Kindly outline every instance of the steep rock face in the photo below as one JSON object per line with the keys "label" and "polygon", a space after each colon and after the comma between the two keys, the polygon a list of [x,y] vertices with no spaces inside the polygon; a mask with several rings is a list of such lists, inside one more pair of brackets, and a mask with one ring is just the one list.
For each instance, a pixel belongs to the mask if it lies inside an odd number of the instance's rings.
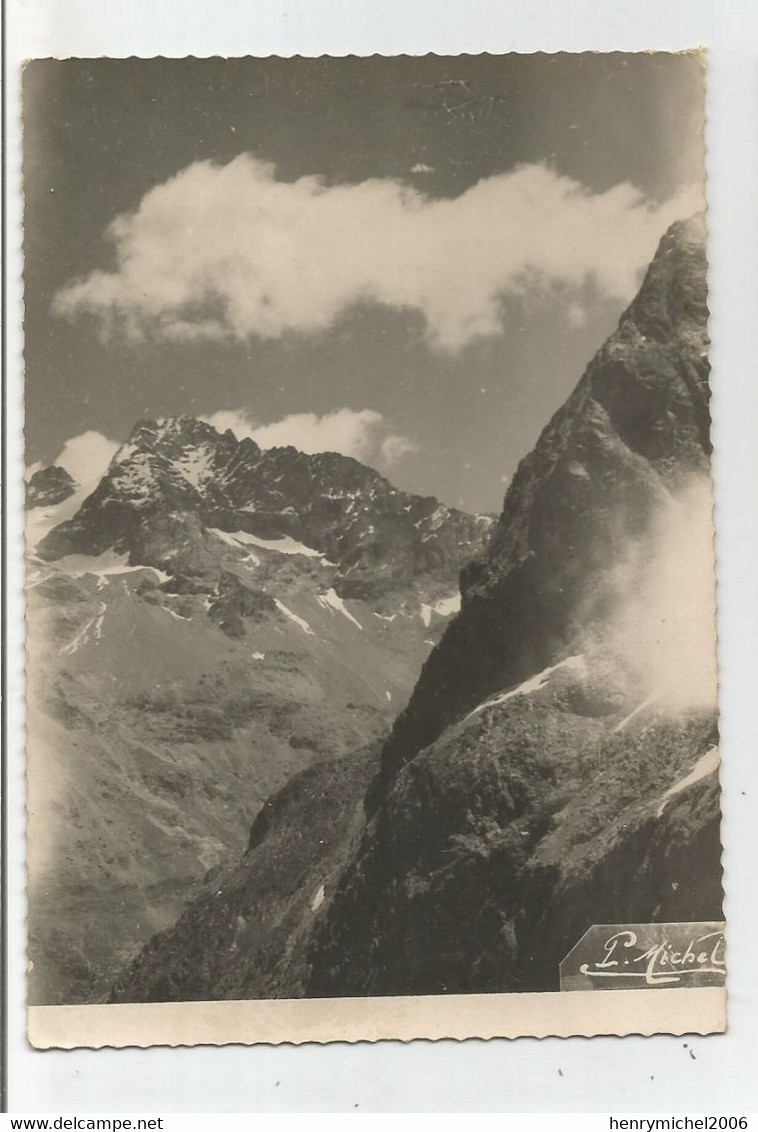
{"label": "steep rock face", "polygon": [[614,683],[606,658],[573,658],[476,709],[404,768],[376,815],[366,824],[361,796],[377,765],[376,750],[306,770],[266,804],[253,826],[245,856],[213,872],[174,925],[154,938],[124,970],[111,993],[112,1002],[557,990],[559,963],[592,923],[674,922],[719,919],[721,904],[716,728],[712,714],[696,710],[674,719],[653,704],[632,706],[629,694],[597,692],[597,673]]}
{"label": "steep rock face", "polygon": [[692,712],[675,720],[653,707],[625,724],[619,713],[587,716],[582,687],[593,666],[583,670],[551,674],[543,686],[485,706],[449,729],[399,773],[342,876],[328,912],[310,940],[308,995],[320,996],[558,990],[558,964],[593,923],[673,922],[719,918],[721,903],[719,862],[716,727],[709,712]]}
{"label": "steep rock face", "polygon": [[71,554],[99,555],[106,550],[129,554],[129,564],[152,566],[168,572],[193,576],[218,574],[219,546],[208,530],[246,534],[266,540],[294,539],[339,567],[334,589],[343,597],[373,598],[410,585],[420,578],[450,580],[482,544],[493,523],[488,517],[475,517],[442,505],[432,497],[418,497],[399,491],[376,472],[353,459],[334,453],[307,455],[290,447],[262,451],[250,438],[238,442],[230,431],[222,434],[208,424],[188,417],[138,423],[129,441],[116,454],[105,476],[74,517],[54,528],[38,545],[37,554],[49,562]]}
{"label": "steep rock face", "polygon": [[[294,826],[287,822],[286,792],[271,801],[274,820],[255,825],[248,855],[231,868],[217,907],[208,896],[189,905],[178,924],[153,941],[121,977],[113,996],[120,1002],[194,996],[191,964],[202,962],[202,997],[315,996],[558,989],[558,963],[592,923],[655,922],[719,919],[721,904],[716,720],[711,702],[667,700],[624,639],[636,626],[615,618],[635,575],[656,577],[660,564],[653,552],[681,489],[707,472],[709,460],[705,267],[702,220],[698,218],[669,230],[634,302],[517,473],[489,548],[462,576],[462,612],[446,629],[381,755],[381,773],[370,783],[362,832],[357,817],[348,832],[338,821],[327,841],[332,868],[298,875],[298,892],[317,893],[316,907],[288,904],[287,932],[270,948],[269,885],[278,892],[272,861],[290,858],[321,818],[318,807],[299,809]],[[256,922],[261,934],[244,949],[234,939],[238,916],[250,941]],[[675,574],[673,590],[689,583]],[[287,938],[287,963],[278,962]]]}
{"label": "steep rock face", "polygon": [[384,778],[388,782],[405,762],[440,734],[443,728],[494,690],[515,683],[546,666],[561,649],[571,650],[593,621],[601,624],[615,595],[611,565],[630,541],[642,539],[658,506],[694,474],[709,472],[706,260],[703,219],[699,216],[673,225],[662,240],[638,295],[621,319],[618,328],[594,357],[575,391],[546,427],[533,451],[522,462],[507,493],[502,514],[485,555],[464,570],[461,581],[462,611],[428,659],[409,705],[396,722],[384,756]]}
{"label": "steep rock face", "polygon": [[[310,995],[385,994],[475,990],[557,989],[558,963],[592,923],[716,919],[721,907],[715,712],[707,701],[674,704],[647,682],[645,663],[632,665],[611,621],[631,579],[621,566],[635,547],[635,571],[656,555],[655,532],[684,487],[707,474],[709,459],[705,263],[702,221],[676,224],[663,239],[638,295],[574,391],[518,470],[489,548],[462,579],[462,611],[431,655],[383,753],[382,772],[369,793],[371,821],[311,945]],[[652,572],[668,568],[653,560]]]}
{"label": "steep rock face", "polygon": [[26,508],[56,505],[74,494],[77,484],[65,469],[55,465],[51,465],[35,472],[30,478],[26,486]]}
{"label": "steep rock face", "polygon": [[370,777],[377,772],[379,748],[376,744],[337,761],[319,762],[296,776],[264,806],[252,826],[248,847],[242,857],[211,870],[200,892],[171,928],[154,937],[124,970],[111,991],[110,1002],[302,997],[310,974],[306,944],[315,923],[323,917],[350,851],[363,827],[363,796]]}

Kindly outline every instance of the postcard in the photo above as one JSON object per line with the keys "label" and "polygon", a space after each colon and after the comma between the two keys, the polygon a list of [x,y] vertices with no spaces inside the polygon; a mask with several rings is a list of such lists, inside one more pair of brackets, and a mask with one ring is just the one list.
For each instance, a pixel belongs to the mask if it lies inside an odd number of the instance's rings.
{"label": "postcard", "polygon": [[546,55],[29,60],[24,73],[29,1038],[38,1048],[432,1038],[720,1032],[726,1025],[725,927],[722,904],[703,119],[706,63],[703,52]]}

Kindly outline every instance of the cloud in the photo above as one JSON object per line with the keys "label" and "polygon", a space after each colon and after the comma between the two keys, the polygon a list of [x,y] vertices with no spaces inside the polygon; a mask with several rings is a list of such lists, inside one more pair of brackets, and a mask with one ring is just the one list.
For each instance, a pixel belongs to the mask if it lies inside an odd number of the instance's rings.
{"label": "cloud", "polygon": [[614,646],[646,684],[649,693],[665,707],[675,710],[715,707],[717,691],[715,574],[712,485],[709,478],[694,478],[684,489],[663,505],[653,524],[652,537],[644,547],[636,548],[618,568],[618,584],[625,596],[611,626]]}
{"label": "cloud", "polygon": [[381,454],[386,464],[390,466],[398,462],[406,456],[418,450],[418,446],[414,442],[403,436],[399,435],[387,435],[381,444]]}
{"label": "cloud", "polygon": [[355,302],[374,302],[421,312],[430,344],[440,349],[457,350],[477,336],[500,332],[500,295],[520,292],[534,280],[560,284],[569,294],[592,278],[609,297],[630,300],[666,226],[702,206],[702,192],[688,188],[663,204],[652,202],[626,182],[598,194],[543,165],[532,163],[482,180],[454,199],[432,199],[408,184],[386,178],[332,186],[316,175],[290,182],[277,180],[275,167],[244,153],[225,165],[197,162],[148,192],[134,212],[118,216],[104,233],[116,257],[113,271],[96,270],[59,290],[53,305],[57,314],[72,318],[87,312],[99,319],[103,333],[123,332],[137,340],[149,336],[164,340],[277,338],[288,332],[322,333]]}
{"label": "cloud", "polygon": [[198,418],[212,425],[222,433],[230,429],[239,440],[253,436],[253,432],[258,426],[244,410],[221,410],[212,414]]}
{"label": "cloud", "polygon": [[111,460],[120,445],[97,431],[89,430],[67,441],[53,463],[64,468],[71,476],[77,484],[83,485],[98,480],[104,475]]}
{"label": "cloud", "polygon": [[355,411],[345,407],[322,415],[314,413],[296,413],[267,424],[256,423],[244,410],[222,410],[203,418],[220,430],[230,429],[239,439],[250,437],[264,449],[291,445],[307,453],[334,451],[367,462],[379,462],[389,468],[416,449],[416,445],[406,437],[391,433],[383,414],[369,409]]}
{"label": "cloud", "polygon": [[587,309],[579,302],[571,301],[566,308],[565,314],[569,325],[575,328],[580,328],[587,324]]}
{"label": "cloud", "polygon": [[435,168],[424,163],[416,163],[411,167],[410,172],[413,174],[430,174],[435,172]]}

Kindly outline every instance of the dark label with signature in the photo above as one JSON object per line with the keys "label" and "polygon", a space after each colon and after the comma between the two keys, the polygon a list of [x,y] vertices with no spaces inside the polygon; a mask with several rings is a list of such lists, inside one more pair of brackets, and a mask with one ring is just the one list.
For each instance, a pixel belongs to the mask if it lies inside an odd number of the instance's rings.
{"label": "dark label with signature", "polygon": [[564,991],[649,989],[658,987],[666,989],[717,986],[725,984],[725,946],[723,922],[697,922],[693,923],[619,925],[593,925],[560,963],[560,989]]}

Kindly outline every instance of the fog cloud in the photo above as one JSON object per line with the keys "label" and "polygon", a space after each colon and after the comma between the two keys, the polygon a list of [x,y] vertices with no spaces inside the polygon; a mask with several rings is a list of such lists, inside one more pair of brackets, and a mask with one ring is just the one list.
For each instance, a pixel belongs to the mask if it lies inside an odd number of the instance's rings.
{"label": "fog cloud", "polygon": [[715,707],[717,694],[715,576],[713,533],[713,501],[711,481],[702,477],[662,508],[655,519],[651,543],[619,567],[618,587],[627,594],[612,626],[613,649],[628,662],[652,697],[671,709]]}

